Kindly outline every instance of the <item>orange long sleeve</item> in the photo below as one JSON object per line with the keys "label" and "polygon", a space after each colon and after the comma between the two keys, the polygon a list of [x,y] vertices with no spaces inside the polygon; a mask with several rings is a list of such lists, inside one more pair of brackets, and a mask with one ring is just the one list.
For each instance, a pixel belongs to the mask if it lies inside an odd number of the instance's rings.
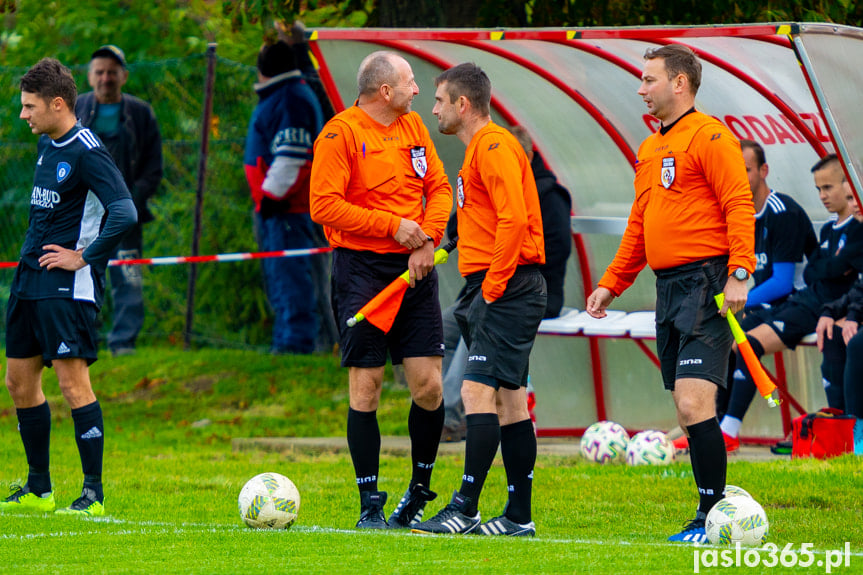
{"label": "orange long sleeve", "polygon": [[518,265],[545,263],[544,243],[539,198],[530,163],[520,144],[509,132],[492,122],[475,134],[468,147],[459,177],[459,187],[457,191],[459,242],[459,270],[463,276],[488,269],[482,288],[484,297],[493,302],[504,293],[508,281]]}
{"label": "orange long sleeve", "polygon": [[647,264],[654,270],[670,268],[711,257],[729,255],[729,269],[741,267],[752,273],[755,267],[754,246],[754,207],[739,143],[727,128],[713,118],[697,111],[682,117],[665,135],[658,131],[646,139],[639,148],[635,179],[635,197],[627,227],[616,255],[598,284],[619,295],[633,283],[639,271]]}
{"label": "orange long sleeve", "polygon": [[389,126],[384,126],[375,121],[356,105],[337,115],[326,124],[315,142],[310,187],[310,212],[313,220],[323,225],[331,246],[385,253],[405,253],[409,251],[393,239],[402,217],[417,222],[437,245],[442,238],[452,204],[452,191],[430,135],[417,114],[413,112],[401,116]]}

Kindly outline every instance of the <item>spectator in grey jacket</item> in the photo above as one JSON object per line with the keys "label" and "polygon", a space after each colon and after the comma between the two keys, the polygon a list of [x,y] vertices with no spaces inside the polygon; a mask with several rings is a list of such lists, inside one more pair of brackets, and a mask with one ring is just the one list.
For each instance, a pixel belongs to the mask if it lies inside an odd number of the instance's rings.
{"label": "spectator in grey jacket", "polygon": [[[92,54],[88,72],[88,81],[93,90],[80,96],[75,107],[76,114],[81,123],[99,136],[120,170],[138,211],[138,224],[127,233],[112,255],[112,259],[137,259],[142,257],[142,225],[155,219],[147,207],[148,200],[156,193],[163,174],[161,138],[156,118],[151,106],[139,98],[121,92],[128,78],[125,54],[115,45],[104,45]],[[118,266],[109,268],[114,320],[107,341],[109,349],[114,356],[134,353],[137,337],[143,325],[144,311],[141,266]]]}

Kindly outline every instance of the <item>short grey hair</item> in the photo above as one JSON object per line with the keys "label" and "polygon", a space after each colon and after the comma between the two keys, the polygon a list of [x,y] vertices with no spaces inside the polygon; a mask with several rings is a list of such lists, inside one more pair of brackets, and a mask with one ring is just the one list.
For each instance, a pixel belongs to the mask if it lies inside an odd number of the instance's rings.
{"label": "short grey hair", "polygon": [[393,57],[399,57],[394,52],[386,51],[376,51],[369,55],[361,62],[357,76],[358,93],[361,95],[368,95],[376,93],[383,84],[388,84],[393,85],[398,81],[396,69],[392,62]]}

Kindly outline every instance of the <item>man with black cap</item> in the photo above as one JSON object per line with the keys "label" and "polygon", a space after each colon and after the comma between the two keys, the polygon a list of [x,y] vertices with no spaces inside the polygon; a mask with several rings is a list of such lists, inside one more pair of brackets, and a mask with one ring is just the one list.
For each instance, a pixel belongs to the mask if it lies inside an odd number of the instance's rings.
{"label": "man with black cap", "polygon": [[[147,207],[147,201],[156,193],[163,174],[161,138],[156,118],[151,106],[139,98],[121,93],[128,76],[125,55],[121,49],[113,45],[103,45],[92,54],[88,72],[88,81],[93,90],[78,97],[75,113],[83,125],[98,135],[120,169],[138,212],[138,223],[128,232],[112,255],[112,259],[137,259],[142,257],[142,225],[155,219]],[[143,325],[144,311],[141,266],[118,266],[109,268],[114,321],[106,343],[114,356],[134,353],[137,337]]]}
{"label": "man with black cap", "polygon": [[[280,41],[261,48],[257,60],[258,80],[254,88],[260,99],[252,114],[247,135],[244,159],[245,172],[255,206],[255,224],[260,248],[263,252],[316,247],[314,225],[309,214],[309,185],[314,141],[323,126],[323,114],[319,102],[297,67],[294,51],[287,43]],[[275,315],[272,344],[272,353],[312,353],[320,325],[310,257],[291,258],[269,258],[262,260],[267,295]]]}

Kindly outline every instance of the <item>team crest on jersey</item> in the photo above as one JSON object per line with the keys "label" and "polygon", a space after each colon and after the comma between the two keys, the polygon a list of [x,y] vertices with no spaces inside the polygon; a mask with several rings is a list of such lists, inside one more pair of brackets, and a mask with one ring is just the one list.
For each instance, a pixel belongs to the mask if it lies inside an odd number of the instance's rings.
{"label": "team crest on jersey", "polygon": [[427,171],[426,147],[416,146],[411,149],[411,162],[414,170],[418,177],[423,178]]}
{"label": "team crest on jersey", "polygon": [[661,183],[667,189],[669,189],[673,183],[675,178],[675,158],[673,157],[662,158]]}
{"label": "team crest on jersey", "polygon": [[59,162],[57,166],[57,179],[58,183],[64,181],[69,175],[71,171],[71,166],[66,162]]}
{"label": "team crest on jersey", "polygon": [[44,156],[40,155],[37,161],[37,166],[41,166],[42,165],[42,161],[43,157]]}
{"label": "team crest on jersey", "polygon": [[465,197],[464,192],[463,180],[460,174],[457,179],[457,203],[459,208],[463,208],[464,202]]}

